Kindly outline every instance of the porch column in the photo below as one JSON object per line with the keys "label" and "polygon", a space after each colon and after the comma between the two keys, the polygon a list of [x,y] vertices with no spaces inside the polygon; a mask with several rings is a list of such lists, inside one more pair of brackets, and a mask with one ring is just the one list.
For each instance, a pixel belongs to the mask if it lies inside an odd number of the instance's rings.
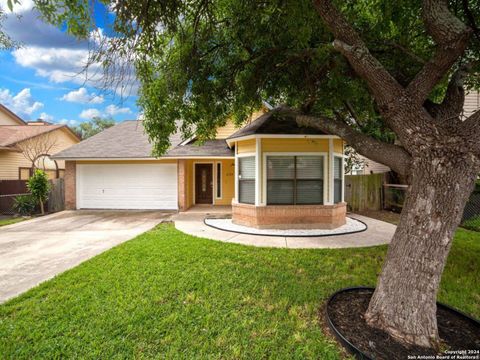
{"label": "porch column", "polygon": [[255,164],[255,205],[257,206],[261,205],[262,201],[261,192],[262,187],[261,164],[261,140],[260,138],[256,138],[256,143]]}
{"label": "porch column", "polygon": [[328,196],[324,204],[331,205],[334,203],[334,152],[333,139],[329,137],[329,143],[328,164]]}
{"label": "porch column", "polygon": [[177,163],[178,181],[178,205],[179,211],[184,211],[188,209],[187,202],[187,160],[183,159],[179,159]]}

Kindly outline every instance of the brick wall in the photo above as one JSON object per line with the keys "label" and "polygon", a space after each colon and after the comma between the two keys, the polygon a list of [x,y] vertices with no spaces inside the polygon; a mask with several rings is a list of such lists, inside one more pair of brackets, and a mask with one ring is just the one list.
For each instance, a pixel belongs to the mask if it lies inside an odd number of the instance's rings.
{"label": "brick wall", "polygon": [[177,167],[178,177],[177,175],[178,181],[178,203],[179,211],[184,211],[188,209],[188,201],[187,196],[188,198],[187,185],[187,160],[183,159],[179,159]]}
{"label": "brick wall", "polygon": [[65,210],[72,210],[76,209],[76,161],[65,161],[65,174],[64,178],[65,192]]}
{"label": "brick wall", "polygon": [[259,228],[266,228],[289,229],[293,228],[302,229],[309,229],[313,228],[330,229],[336,228],[346,223],[346,203],[341,203],[333,205],[278,205],[258,206],[247,204],[241,204],[233,202],[232,205],[232,221],[237,224]]}

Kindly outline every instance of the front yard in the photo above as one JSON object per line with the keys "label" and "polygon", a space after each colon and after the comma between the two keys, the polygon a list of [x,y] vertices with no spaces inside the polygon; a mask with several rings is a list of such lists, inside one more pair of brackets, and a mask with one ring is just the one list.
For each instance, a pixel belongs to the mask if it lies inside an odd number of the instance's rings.
{"label": "front yard", "polygon": [[26,218],[22,217],[3,217],[5,218],[0,218],[0,227],[13,224],[16,223],[26,220]]}
{"label": "front yard", "polygon": [[[144,358],[213,358],[338,359],[342,356],[336,343],[325,336],[318,318],[320,306],[333,291],[351,285],[374,285],[386,251],[386,246],[360,249],[326,250],[296,250],[256,248],[195,238],[175,230],[172,225],[161,225],[155,229],[100,255],[22,295],[0,306],[0,353],[3,358]],[[457,233],[441,285],[439,300],[480,318],[480,279],[478,275],[480,252],[480,234],[461,229]]]}

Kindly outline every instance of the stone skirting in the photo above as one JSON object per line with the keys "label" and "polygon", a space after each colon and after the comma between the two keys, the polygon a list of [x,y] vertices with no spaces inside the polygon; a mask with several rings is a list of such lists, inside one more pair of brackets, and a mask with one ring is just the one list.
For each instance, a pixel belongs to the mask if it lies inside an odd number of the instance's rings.
{"label": "stone skirting", "polygon": [[243,204],[232,202],[232,222],[236,224],[263,229],[269,228],[276,229],[333,229],[346,224],[346,203],[342,203],[331,205],[278,205],[258,206],[247,204]]}

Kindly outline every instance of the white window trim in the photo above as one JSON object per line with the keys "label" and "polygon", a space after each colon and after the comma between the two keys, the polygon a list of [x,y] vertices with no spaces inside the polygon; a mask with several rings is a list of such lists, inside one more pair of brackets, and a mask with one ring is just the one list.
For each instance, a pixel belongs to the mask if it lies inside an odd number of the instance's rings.
{"label": "white window trim", "polygon": [[[223,197],[223,184],[222,186],[223,177],[222,172],[223,174],[223,166],[222,162],[219,161],[215,163],[215,172],[214,176],[215,184],[215,199],[222,199]],[[218,173],[218,165],[220,165],[220,170]],[[218,182],[218,177],[220,174],[220,182]],[[218,196],[218,190],[220,190],[220,196]],[[217,184],[221,185],[218,188]]]}
{"label": "white window trim", "polygon": [[256,141],[255,165],[255,172],[256,176],[255,181],[255,205],[258,206],[261,204],[261,189],[262,185],[261,180],[261,156],[260,158],[261,150],[261,146],[262,146],[260,138],[257,138]]}
{"label": "white window trim", "polygon": [[[192,163],[193,169],[192,171],[193,175],[193,187],[192,191],[193,195],[192,204],[196,206],[196,196],[195,192],[196,186],[196,164],[211,164],[212,166],[212,182],[213,182],[212,186],[212,190],[215,195],[215,193],[216,191],[216,181],[215,168],[214,170],[215,165],[214,161],[195,161]],[[212,201],[211,205],[215,205],[215,197],[216,196],[212,194]]]}
{"label": "white window trim", "polygon": [[329,177],[328,176],[327,171],[328,168],[327,163],[328,157],[328,153],[324,152],[263,152],[262,187],[262,201],[261,205],[266,207],[267,201],[266,197],[267,195],[267,157],[270,156],[322,156],[324,169],[323,170],[324,177],[323,182],[323,195],[324,203],[321,205],[326,205],[327,194],[327,190],[325,176]]}

